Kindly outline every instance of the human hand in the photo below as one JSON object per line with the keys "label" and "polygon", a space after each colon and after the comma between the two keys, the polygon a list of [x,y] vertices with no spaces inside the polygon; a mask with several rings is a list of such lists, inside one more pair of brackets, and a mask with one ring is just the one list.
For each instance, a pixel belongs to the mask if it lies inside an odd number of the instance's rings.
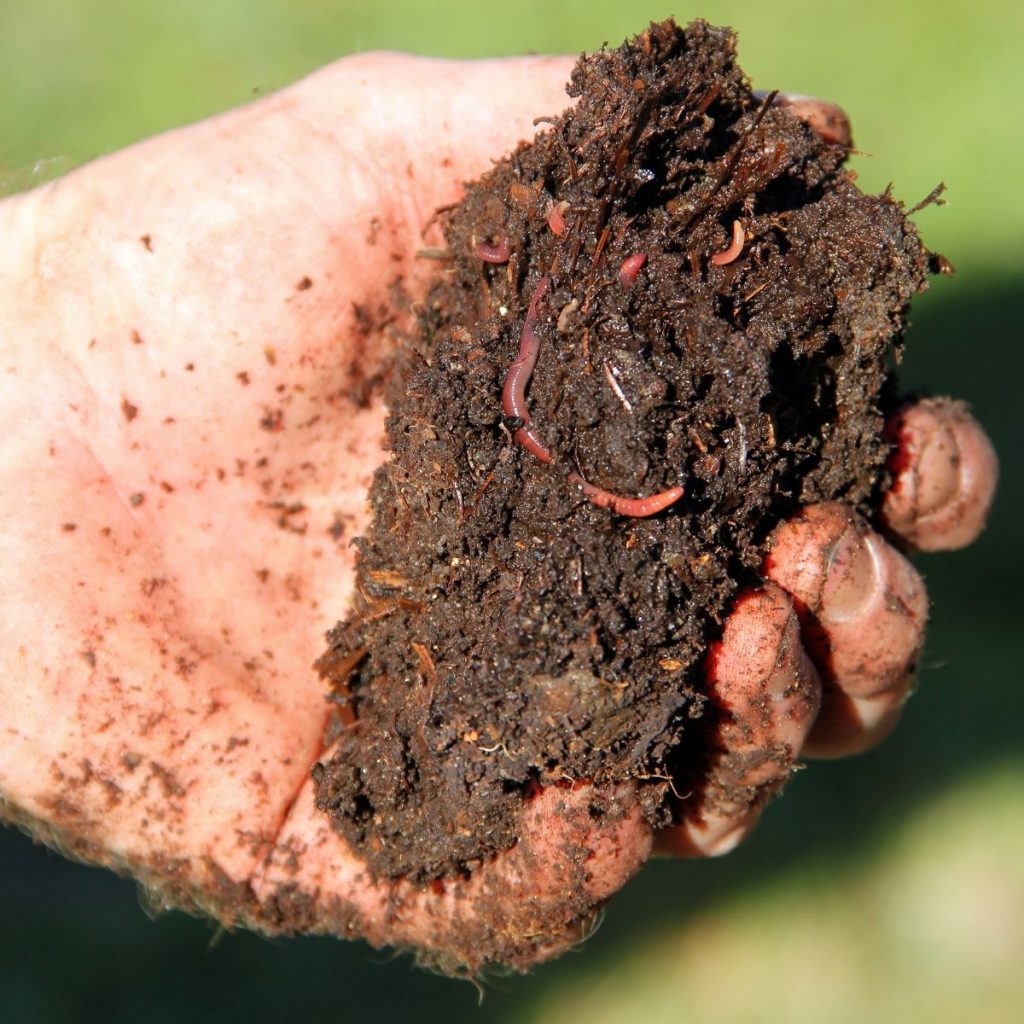
{"label": "human hand", "polygon": [[[142,144],[0,206],[4,446],[2,470],[4,610],[2,703],[6,729],[0,771],[7,815],[68,852],[134,874],[164,901],[269,931],[327,931],[426,947],[444,963],[477,965],[483,945],[519,966],[553,954],[579,938],[593,907],[637,870],[655,842],[667,852],[717,854],[741,839],[802,750],[829,755],[864,748],[890,727],[905,696],[926,610],[920,579],[896,551],[837,507],[817,507],[778,529],[764,591],[741,598],[709,667],[709,684],[725,714],[721,751],[703,793],[683,808],[681,826],[652,838],[627,785],[609,793],[549,788],[524,805],[520,844],[465,879],[427,888],[371,879],[314,805],[309,768],[322,754],[327,708],[312,665],[324,630],[345,607],[355,579],[351,538],[367,529],[364,494],[382,454],[383,416],[373,381],[393,338],[411,325],[394,319],[393,283],[415,297],[434,267],[413,257],[433,210],[458,197],[458,184],[533,131],[532,116],[559,110],[570,62],[545,58],[466,65],[371,54],[340,63],[253,106]],[[967,543],[982,525],[995,478],[994,456],[980,429],[956,405],[924,403],[894,425],[903,455],[885,511],[890,530],[926,550]],[[538,912],[563,920],[561,932],[531,933]],[[596,798],[619,809],[596,823],[588,811]],[[826,675],[822,699],[812,662]]]}

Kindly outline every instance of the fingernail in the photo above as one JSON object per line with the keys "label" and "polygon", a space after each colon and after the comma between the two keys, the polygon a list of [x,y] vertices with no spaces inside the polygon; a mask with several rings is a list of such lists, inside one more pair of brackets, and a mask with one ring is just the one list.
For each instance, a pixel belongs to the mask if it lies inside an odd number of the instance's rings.
{"label": "fingernail", "polygon": [[863,611],[876,593],[879,577],[879,570],[873,549],[866,539],[859,534],[855,528],[850,527],[842,535],[832,551],[822,592],[818,615],[823,621],[840,622],[854,617]]}
{"label": "fingernail", "polygon": [[960,487],[960,453],[955,437],[947,424],[939,423],[927,439],[918,456],[915,476],[917,481],[916,511],[918,516],[928,515],[943,507],[957,497]]}
{"label": "fingernail", "polygon": [[972,542],[983,529],[994,495],[998,474],[998,459],[986,434],[962,403],[943,398],[925,399],[904,411],[891,425],[899,439],[893,466],[893,483],[883,502],[883,516],[889,529],[922,551],[953,550]]}
{"label": "fingernail", "polygon": [[751,812],[735,825],[710,838],[703,840],[703,849],[706,857],[718,857],[723,856],[731,852],[750,834],[758,820],[759,812]]}

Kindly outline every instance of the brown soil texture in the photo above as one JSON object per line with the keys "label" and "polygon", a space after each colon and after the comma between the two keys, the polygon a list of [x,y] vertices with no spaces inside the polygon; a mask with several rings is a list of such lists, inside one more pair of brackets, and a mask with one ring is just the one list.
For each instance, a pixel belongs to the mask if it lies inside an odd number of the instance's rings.
{"label": "brown soil texture", "polygon": [[[519,811],[538,787],[635,779],[650,823],[665,824],[682,810],[673,793],[697,794],[715,715],[706,694],[701,661],[740,587],[757,584],[769,531],[805,503],[840,499],[871,517],[886,476],[883,414],[895,396],[891,375],[909,297],[923,289],[931,260],[897,200],[862,194],[842,165],[849,150],[818,136],[784,109],[754,96],[736,60],[734,35],[699,22],[682,29],[669,22],[653,26],[620,48],[580,58],[568,91],[579,103],[467,189],[463,203],[440,214],[449,247],[422,313],[419,337],[401,352],[390,380],[389,461],[374,478],[372,532],[359,541],[358,597],[351,614],[332,631],[320,665],[338,708],[339,744],[332,759],[315,767],[319,804],[377,875],[426,881],[457,875],[516,842]],[[540,353],[526,395],[531,428],[552,456],[546,464],[514,440],[522,421],[502,412],[503,381],[519,351],[532,301]],[[619,495],[638,497],[682,485],[686,495],[662,512],[639,519],[593,503],[570,474]],[[735,220],[745,231],[742,253],[722,266],[710,257],[729,248]],[[477,253],[480,243],[509,251],[507,262],[487,262]],[[632,283],[619,275],[624,260],[647,257]]]}

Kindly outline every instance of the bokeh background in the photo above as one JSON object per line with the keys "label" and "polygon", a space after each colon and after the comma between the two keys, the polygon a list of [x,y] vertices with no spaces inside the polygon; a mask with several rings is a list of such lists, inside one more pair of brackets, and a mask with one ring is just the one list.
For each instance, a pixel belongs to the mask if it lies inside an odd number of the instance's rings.
{"label": "bokeh background", "polygon": [[583,951],[522,977],[490,979],[481,1006],[473,986],[436,977],[358,945],[319,939],[271,942],[175,914],[151,919],[131,883],[59,858],[10,830],[0,830],[0,1021],[324,1021],[675,1022],[902,1022],[1011,1024],[1024,1006],[1024,677],[1018,657],[1024,616],[1020,519],[1024,269],[1024,83],[1018,55],[1024,40],[1024,5],[1006,0],[853,3],[576,0],[175,0],[0,0],[0,193],[26,188],[144,136],[248,101],[346,53],[381,47],[457,57],[586,50],[620,39],[667,14],[733,25],[739,32],[741,60],[756,85],[835,98],[851,114],[862,155],[854,161],[865,189],[880,190],[889,182],[911,206],[944,179],[949,203],[916,216],[926,241],[959,268],[918,301],[902,376],[905,386],[965,397],[992,431],[1005,474],[990,530],[971,551],[919,560],[936,604],[920,685],[897,735],[877,751],[848,762],[817,764],[797,778],[745,848],[717,863],[652,863],[609,907],[602,928]]}

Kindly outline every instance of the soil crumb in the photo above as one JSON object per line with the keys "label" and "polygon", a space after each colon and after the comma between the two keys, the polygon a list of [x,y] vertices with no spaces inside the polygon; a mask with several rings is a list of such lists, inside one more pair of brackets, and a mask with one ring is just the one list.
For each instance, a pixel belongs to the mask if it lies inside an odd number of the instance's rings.
{"label": "soil crumb", "polygon": [[[578,103],[467,189],[463,203],[441,213],[448,249],[421,317],[419,337],[402,351],[390,379],[389,459],[372,487],[373,526],[359,545],[358,596],[351,614],[331,631],[319,665],[337,708],[337,753],[315,768],[319,805],[377,876],[427,881],[460,875],[516,842],[522,803],[543,786],[635,780],[651,824],[668,823],[679,810],[675,795],[698,792],[713,713],[707,705],[701,663],[739,587],[757,583],[769,531],[805,503],[839,499],[871,517],[885,479],[884,412],[895,400],[892,372],[910,296],[924,289],[930,258],[894,197],[864,195],[844,168],[849,139],[813,130],[770,97],[756,97],[736,60],[734,34],[697,21],[684,29],[670,21],[652,26],[622,47],[580,58],[568,90]],[[655,496],[656,506],[617,501]]]}

